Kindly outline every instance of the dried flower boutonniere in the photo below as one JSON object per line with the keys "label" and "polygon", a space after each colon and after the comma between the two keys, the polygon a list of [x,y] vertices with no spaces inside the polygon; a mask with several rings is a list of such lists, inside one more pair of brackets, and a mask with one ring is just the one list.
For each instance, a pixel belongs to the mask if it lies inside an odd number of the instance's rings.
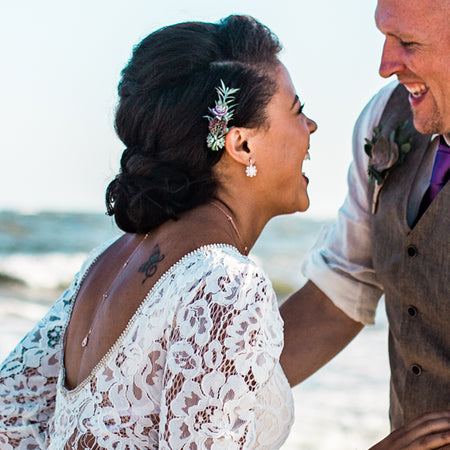
{"label": "dried flower boutonniere", "polygon": [[388,139],[381,134],[382,130],[381,124],[374,127],[372,137],[369,141],[366,137],[365,142],[364,149],[369,158],[368,170],[369,180],[374,180],[376,184],[373,198],[372,213],[375,213],[379,194],[386,178],[391,171],[403,162],[412,147],[412,135],[404,133],[409,121],[404,121],[392,131]]}

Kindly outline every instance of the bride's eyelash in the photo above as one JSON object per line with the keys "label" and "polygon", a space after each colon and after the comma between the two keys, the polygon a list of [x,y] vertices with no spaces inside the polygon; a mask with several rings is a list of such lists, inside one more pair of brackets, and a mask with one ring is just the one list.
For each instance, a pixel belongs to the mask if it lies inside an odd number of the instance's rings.
{"label": "bride's eyelash", "polygon": [[303,113],[303,108],[304,110],[305,103],[300,103],[299,101],[299,108],[297,114],[299,115]]}

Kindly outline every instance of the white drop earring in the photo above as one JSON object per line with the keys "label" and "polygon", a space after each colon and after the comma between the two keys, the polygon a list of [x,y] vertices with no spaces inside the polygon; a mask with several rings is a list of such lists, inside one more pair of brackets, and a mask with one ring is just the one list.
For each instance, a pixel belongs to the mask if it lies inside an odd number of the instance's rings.
{"label": "white drop earring", "polygon": [[247,168],[245,170],[247,177],[251,178],[256,176],[257,172],[257,168],[256,167],[252,162],[251,158],[249,158],[249,165],[245,167]]}

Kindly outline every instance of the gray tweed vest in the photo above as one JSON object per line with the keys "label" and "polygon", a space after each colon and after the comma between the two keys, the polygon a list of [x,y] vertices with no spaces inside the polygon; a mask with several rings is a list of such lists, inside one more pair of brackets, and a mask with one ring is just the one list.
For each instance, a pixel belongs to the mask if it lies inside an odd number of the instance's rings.
{"label": "gray tweed vest", "polygon": [[[413,182],[430,138],[415,131],[405,88],[400,85],[392,94],[382,115],[383,135],[387,137],[402,121],[409,120],[409,131],[413,136],[413,148],[408,154],[406,160],[388,175],[379,194],[376,212],[371,216],[371,233],[373,264],[378,278],[384,287],[387,314],[389,321],[389,348],[391,371],[390,406],[391,425],[394,430],[411,419],[427,411],[450,408],[450,183],[447,183],[412,230],[407,223],[407,204]],[[373,185],[369,190],[369,201],[372,202],[373,190]]]}

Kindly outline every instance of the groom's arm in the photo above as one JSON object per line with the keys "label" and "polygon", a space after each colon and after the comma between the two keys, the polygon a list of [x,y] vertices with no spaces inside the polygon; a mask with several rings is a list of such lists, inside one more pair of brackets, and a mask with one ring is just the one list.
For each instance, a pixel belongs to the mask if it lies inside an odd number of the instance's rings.
{"label": "groom's arm", "polygon": [[353,320],[338,308],[334,304],[313,282],[308,281],[305,286],[290,297],[281,305],[280,311],[284,321],[284,347],[280,361],[291,386],[298,384],[316,371],[331,359],[341,350],[357,335],[364,325]]}

